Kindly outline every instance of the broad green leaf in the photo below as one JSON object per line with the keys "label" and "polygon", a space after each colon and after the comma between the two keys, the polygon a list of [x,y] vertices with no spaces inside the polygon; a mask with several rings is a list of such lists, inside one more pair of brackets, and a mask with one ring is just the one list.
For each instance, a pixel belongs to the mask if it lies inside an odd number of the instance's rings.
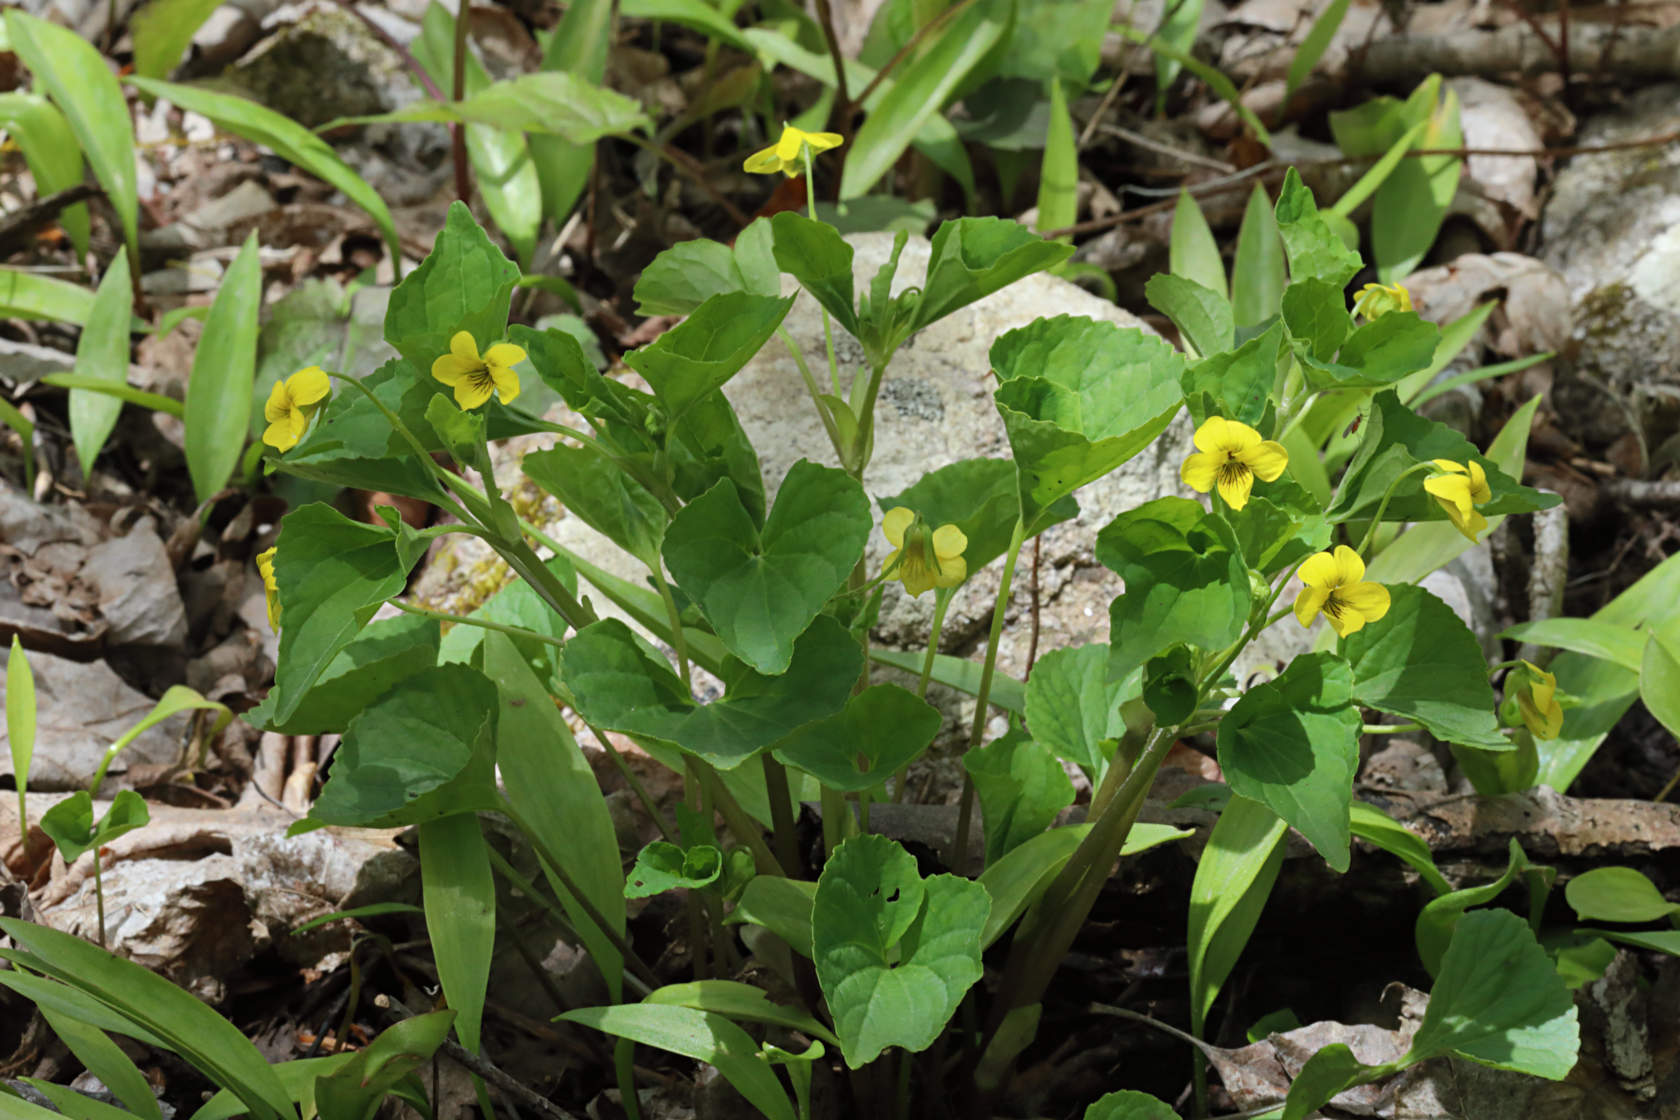
{"label": "broad green leaf", "polygon": [[[1169,257],[1169,270],[1171,274],[1188,280],[1224,298],[1230,298],[1224,263],[1211,230],[1199,206],[1187,191],[1181,189],[1177,200],[1170,234]],[[1200,0],[1186,0],[1179,8],[1200,10]],[[1158,57],[1158,66],[1169,61]]]}
{"label": "broad green leaf", "polygon": [[805,290],[843,327],[855,337],[861,333],[855,308],[853,264],[854,250],[832,226],[791,211],[784,211],[771,218],[775,261],[779,269],[794,276]]}
{"label": "broad green leaf", "polygon": [[561,1021],[578,1023],[609,1034],[711,1064],[755,1108],[771,1120],[795,1120],[795,1114],[785,1092],[770,1065],[760,1057],[757,1044],[740,1028],[722,1015],[689,1007],[643,1003],[573,1010],[558,1017]]}
{"label": "broad green leaf", "polygon": [[14,783],[17,790],[20,827],[26,828],[28,819],[26,795],[37,728],[37,710],[33,673],[18,635],[14,632],[7,660],[6,691],[6,726]]}
{"label": "broad green leaf", "polygon": [[[100,283],[77,346],[76,374],[126,386],[129,361],[129,326],[132,319],[132,292],[127,256],[114,256]],[[68,415],[73,439],[84,474],[90,474],[100,450],[115,425],[123,403],[117,397],[72,389],[68,397]]]}
{"label": "broad green leaf", "polygon": [[1507,867],[1497,880],[1464,888],[1439,896],[1426,904],[1415,922],[1414,935],[1419,957],[1425,968],[1433,975],[1439,975],[1443,959],[1453,935],[1453,931],[1467,909],[1492,903],[1523,874],[1543,874],[1545,870],[1532,864],[1516,840],[1509,840]]}
{"label": "broad green leaf", "polygon": [[644,996],[644,1003],[690,1007],[724,1015],[731,1019],[785,1026],[838,1046],[838,1038],[813,1017],[795,1008],[773,1003],[763,989],[746,983],[726,980],[705,980],[667,985]]}
{"label": "broad green leaf", "polygon": [[894,684],[877,684],[850,698],[841,712],[796,731],[776,747],[775,756],[784,763],[802,769],[819,779],[828,788],[854,792],[872,789],[923,753],[944,723],[938,710],[911,692]]}
{"label": "broad green leaf", "polygon": [[185,1059],[212,1081],[233,1090],[254,1120],[288,1120],[296,1115],[289,1096],[266,1060],[234,1025],[180,986],[140,966],[120,959],[72,935],[16,919],[0,918],[0,928],[20,949],[3,951],[6,959],[25,964],[78,991],[92,995]]}
{"label": "broad green leaf", "polygon": [[1487,662],[1477,639],[1452,609],[1428,591],[1413,585],[1391,586],[1389,613],[1343,640],[1343,653],[1354,670],[1354,699],[1368,707],[1416,721],[1442,740],[1485,750],[1509,751],[1513,744],[1500,730],[1494,711],[1496,704],[1487,676]]}
{"label": "broad green leaf", "polygon": [[[1248,565],[1270,577],[1309,555],[1327,549],[1330,544],[1332,529],[1315,497],[1290,474],[1268,483],[1263,483],[1241,511],[1225,511]],[[1317,465],[1316,459],[1300,460],[1292,455],[1289,467],[1292,472],[1301,471],[1305,464]]]}
{"label": "broad green leaf", "polygon": [[[963,459],[930,472],[906,490],[894,496],[877,498],[877,504],[883,512],[902,505],[921,515],[924,521],[933,526],[955,524],[968,541],[964,556],[969,572],[976,572],[1006,552],[1020,509],[1015,465],[1009,459]],[[1046,513],[1050,525],[1076,517],[1077,505],[1068,498]]]}
{"label": "broad green leaf", "polygon": [[[1482,465],[1493,497],[1476,508],[1487,516],[1535,511],[1557,505],[1560,498],[1521,485],[1453,429],[1419,416],[1399,402],[1392,389],[1374,395],[1361,448],[1349,465],[1330,514],[1338,520],[1371,515],[1398,474],[1418,463],[1439,458],[1461,463],[1474,459]],[[1401,481],[1383,514],[1386,521],[1447,520],[1441,503],[1422,489],[1426,472],[1420,472]]]}
{"label": "broad green leaf", "polygon": [[52,320],[80,324],[85,323],[93,308],[94,293],[77,285],[48,276],[9,268],[0,268],[0,313],[8,317],[30,320]]}
{"label": "broad green leaf", "polygon": [[413,1102],[413,1093],[399,1093],[399,1086],[432,1062],[433,1055],[443,1045],[458,1012],[446,1009],[417,1015],[393,1024],[341,1065],[322,1073],[312,1088],[317,1115],[329,1119],[340,1117],[355,1120],[371,1116],[388,1095],[399,1095]]}
{"label": "broad green leaf", "polygon": [[87,790],[80,790],[50,808],[40,819],[40,827],[53,841],[67,863],[72,863],[87,851],[103,847],[121,836],[145,826],[150,821],[149,812],[142,796],[132,790],[119,790],[106,812],[95,824],[91,796]]}
{"label": "broad green leaf", "polygon": [[1108,673],[1111,680],[1119,680],[1169,647],[1183,643],[1207,650],[1221,650],[1239,638],[1250,612],[1251,592],[1246,565],[1231,531],[1224,521],[1188,499],[1169,497],[1151,501],[1118,516],[1097,534],[1096,559],[1122,577],[1127,590],[1110,603],[1111,655]]}
{"label": "broad green leaf", "polygon": [[1257,182],[1251,193],[1240,229],[1233,263],[1231,297],[1235,324],[1241,327],[1255,326],[1278,314],[1287,276],[1284,250],[1272,204],[1263,186]]}
{"label": "broad green leaf", "polygon": [[1565,886],[1565,898],[1582,922],[1613,922],[1642,923],[1658,921],[1680,911],[1680,904],[1669,902],[1647,876],[1630,867],[1597,867],[1576,876]]}
{"label": "broad green leaf", "polygon": [[743,231],[733,248],[716,241],[697,239],[681,242],[660,253],[642,272],[633,289],[639,315],[689,315],[710,297],[737,291],[774,298],[780,294],[779,278],[772,258],[771,267],[765,270],[749,247],[771,230],[771,220],[760,219]]}
{"label": "broad green leaf", "polygon": [[[45,96],[21,90],[0,93],[0,129],[21,148],[35,181],[37,196],[44,198],[82,182],[84,177],[84,162],[81,148],[66,118]],[[90,228],[87,204],[77,203],[59,213],[58,222],[70,239],[80,260],[88,253]]]}
{"label": "broad green leaf", "polygon": [[1219,815],[1199,860],[1191,889],[1188,923],[1188,958],[1192,1032],[1201,1035],[1208,1011],[1254,929],[1282,864],[1287,824],[1267,806],[1240,796],[1233,796]]}
{"label": "broad green leaf", "polygon": [[1198,356],[1218,354],[1230,348],[1233,339],[1234,323],[1232,304],[1223,296],[1186,277],[1170,273],[1156,273],[1145,285],[1146,297],[1151,305],[1169,317],[1180,332],[1181,338]]}
{"label": "broad green leaf", "polygon": [[1141,694],[1145,704],[1153,714],[1159,726],[1171,727],[1186,723],[1196,710],[1200,698],[1199,681],[1201,669],[1197,659],[1186,645],[1175,645],[1158,657],[1152,658],[1146,663],[1142,677]]}
{"label": "broad green leaf", "polygon": [[4,13],[5,28],[10,40],[10,48],[24,62],[63,115],[118,218],[132,266],[138,264],[138,179],[131,117],[119,83],[99,51],[77,33],[12,8]]}
{"label": "broad green leaf", "polygon": [[[558,24],[547,35],[541,70],[575,74],[599,85],[604,80],[615,9],[610,0],[586,0],[568,5]],[[557,136],[533,135],[526,138],[539,175],[544,215],[558,226],[565,222],[585,189],[594,164],[594,145],[575,145]]]}
{"label": "broad green leaf", "polygon": [[989,865],[1029,839],[1044,832],[1060,811],[1073,802],[1073,785],[1053,752],[1014,728],[1009,733],[967,753],[962,761],[978,796],[984,825],[985,863]]}
{"label": "broad green leaf", "polygon": [[653,344],[624,354],[624,361],[646,379],[672,419],[680,416],[697,402],[723,386],[760,350],[781,324],[794,299],[732,292],[710,297],[681,324],[660,336]]}
{"label": "broad green leaf", "polygon": [[[328,400],[325,409],[301,442],[283,455],[265,460],[277,469],[304,478],[340,486],[367,488],[429,500],[439,498],[443,490],[430,470],[417,459],[407,441],[395,431],[385,413],[357,389],[347,387]],[[424,421],[425,408],[444,386],[436,382],[422,383],[412,365],[397,357],[361,379],[360,384],[389,411],[396,414],[423,445],[434,436]]]}
{"label": "broad green leaf", "polygon": [[1680,661],[1673,644],[1654,632],[1648,639],[1644,649],[1639,685],[1640,695],[1647,709],[1673,735],[1680,736]]}
{"label": "broad green leaf", "polygon": [[[437,664],[441,630],[436,620],[407,615],[372,622],[344,647],[325,668],[291,718],[282,724],[272,720],[280,692],[273,689],[263,702],[243,717],[254,726],[288,735],[341,733],[358,713],[384,693],[416,673]],[[463,625],[451,633],[474,629]]]}
{"label": "broad green leaf", "polygon": [[149,0],[133,16],[130,23],[134,54],[134,73],[145,77],[164,78],[175,70],[198,30],[220,4],[222,0]]}
{"label": "broad green leaf", "polygon": [[1299,655],[1280,676],[1247,691],[1219,724],[1218,758],[1233,793],[1264,803],[1311,842],[1333,870],[1346,871],[1349,864],[1349,817],[1353,774],[1358,764],[1358,742],[1362,721],[1353,700],[1354,678],[1347,662],[1327,652]]}
{"label": "broad green leaf", "polygon": [[1071,256],[1072,247],[1044,240],[1025,227],[1006,219],[965,217],[944,222],[931,238],[930,257],[922,297],[912,329],[919,329],[1025,277],[1058,265]]}
{"label": "broad green leaf", "polygon": [[1295,281],[1284,289],[1281,300],[1281,313],[1292,337],[1304,346],[1306,355],[1327,361],[1333,357],[1353,330],[1353,321],[1347,307],[1343,286],[1319,277],[1309,277]]}
{"label": "broad green leaf", "polygon": [[[496,894],[486,841],[475,813],[458,812],[422,821],[418,829],[422,887],[428,935],[444,997],[456,1015],[453,1026],[463,1046],[470,1052],[479,1052],[480,1029],[495,939]],[[372,764],[370,757],[356,759],[364,767]],[[427,745],[416,742],[415,753],[423,753]],[[341,751],[350,746],[347,733]]]}
{"label": "broad green leaf", "polygon": [[[1372,213],[1372,252],[1381,282],[1390,282],[1409,275],[1422,261],[1434,241],[1454,197],[1464,162],[1454,155],[1431,155],[1401,161],[1375,194]],[[1447,88],[1436,103],[1435,91],[1430,90],[1424,111],[1427,124],[1417,141],[1418,148],[1438,151],[1462,148],[1463,138],[1457,91]],[[1431,83],[1427,82],[1409,101],[1415,101]],[[1430,81],[1439,89],[1440,79],[1432,75]]]}
{"label": "broad green leaf", "polygon": [[1023,518],[1030,532],[1038,531],[1047,510],[1064,497],[1129,460],[1164,431],[1181,404],[1183,357],[1160,339],[1103,322],[1058,315],[1001,335],[991,348],[990,361],[1000,383],[994,394],[1019,471]]}
{"label": "broad green leaf", "polygon": [[1203,404],[1204,397],[1211,400],[1217,413],[1251,426],[1259,424],[1272,403],[1271,396],[1277,377],[1279,354],[1286,338],[1282,324],[1275,325],[1237,348],[1214,354],[1191,365],[1183,375],[1185,395],[1193,418],[1199,423],[1208,419]]}
{"label": "broad green leaf", "polygon": [[64,1043],[87,1070],[100,1080],[131,1114],[150,1120],[162,1120],[162,1114],[155,1094],[145,1076],[128,1056],[105,1032],[72,1016],[44,1007],[41,1011],[53,1033]]}
{"label": "broad green leaf", "polygon": [[391,531],[354,522],[323,503],[314,503],[286,515],[274,564],[282,611],[279,656],[274,689],[281,693],[272,710],[275,723],[282,725],[293,717],[309,688],[357,634],[384,601],[404,590],[409,565],[400,555]]}
{"label": "broad green leaf", "polygon": [[607,729],[648,736],[675,745],[722,769],[731,769],[804,725],[840,712],[862,665],[858,646],[838,622],[823,616],[796,641],[792,661],[785,674],[773,677],[759,675],[739,665],[724,670],[729,685],[722,699],[703,705],[691,699],[669,664],[638,641],[623,623],[609,619],[586,627],[569,640],[562,658],[562,676],[584,718]]}
{"label": "broad green leaf", "polygon": [[622,894],[628,899],[645,898],[675,889],[699,890],[717,882],[723,870],[723,856],[718,848],[710,844],[698,844],[686,850],[678,845],[664,841],[654,841],[642,847],[626,879]]}
{"label": "broad green leaf", "polygon": [[854,1070],[875,1059],[887,1046],[898,1045],[914,1053],[935,1042],[969,988],[981,977],[980,940],[991,902],[983,886],[948,874],[922,879],[914,858],[896,842],[873,834],[846,839],[831,855],[818,882],[812,913],[814,959],[820,984],[829,1006],[847,1065]]}
{"label": "broad green leaf", "polygon": [[1027,682],[1025,708],[1028,728],[1035,740],[1059,756],[1079,764],[1094,775],[1106,766],[1105,742],[1116,739],[1124,728],[1118,710],[1126,691],[1106,683],[1110,648],[1098,643],[1052,650],[1042,655],[1034,665]]}
{"label": "broad green leaf", "polygon": [[688,27],[711,39],[728,44],[748,54],[753,53],[754,49],[737,26],[704,0],[627,0],[621,6],[622,14],[631,18],[654,22],[669,22]]}
{"label": "broad green leaf", "polygon": [[1310,355],[1303,356],[1308,385],[1320,389],[1380,387],[1393,384],[1408,375],[1431,365],[1439,340],[1439,329],[1410,312],[1390,312],[1353,330],[1344,340],[1335,361],[1322,361]]}
{"label": "broad green leaf", "polygon": [[1012,4],[1000,0],[974,0],[956,9],[937,29],[922,39],[920,49],[894,71],[893,84],[872,106],[849,146],[841,178],[840,197],[846,199],[866,195],[893,166],[929,118],[939,113],[969,73],[1003,38],[1013,18]]}
{"label": "broad green leaf", "polygon": [[1171,1106],[1149,1094],[1131,1090],[1109,1092],[1086,1108],[1082,1120],[1177,1120],[1178,1115]]}
{"label": "broad green leaf", "polygon": [[[274,1063],[272,1068],[291,1098],[305,1109],[313,1110],[315,1090],[318,1080],[341,1068],[354,1058],[356,1052],[346,1051],[331,1056]],[[245,1114],[245,1109],[237,1097],[224,1089],[215,1093],[196,1111],[191,1114],[190,1120],[232,1120]]]}
{"label": "broad green leaf", "polygon": [[429,381],[433,360],[450,352],[450,340],[458,330],[471,332],[481,354],[504,337],[512,291],[520,272],[487,237],[464,204],[457,202],[450,205],[444,228],[438,234],[431,254],[392,291],[385,319],[385,338],[414,367],[411,373]]}
{"label": "broad green leaf", "polygon": [[574,73],[536,72],[489,84],[480,92],[457,102],[425,99],[391,112],[335,120],[322,127],[324,131],[347,125],[410,122],[455,122],[516,132],[557,135],[575,145],[587,145],[605,137],[625,135],[648,128],[651,122],[638,101],[604,88]]}
{"label": "broad green leaf", "polygon": [[1571,995],[1525,921],[1506,911],[1485,910],[1465,914],[1455,929],[1430,996],[1428,1008],[1403,1062],[1417,1061],[1450,1051],[1495,1068],[1512,1070],[1561,1081],[1575,1065],[1580,1045],[1578,1017]]}
{"label": "broad green leaf", "polygon": [[1275,208],[1275,216],[1288,259],[1291,278],[1295,282],[1311,277],[1320,277],[1338,286],[1343,285],[1364,265],[1359,255],[1345,245],[1319,212],[1310,192],[1304,185],[1295,169],[1289,168]]}
{"label": "broad green leaf", "polygon": [[1603,977],[1620,950],[1609,940],[1595,935],[1583,927],[1556,932],[1549,931],[1542,939],[1542,944],[1553,959],[1559,975],[1572,992]]}
{"label": "broad green leaf", "polygon": [[868,500],[859,484],[842,471],[801,460],[789,470],[761,532],[756,529],[733,484],[726,480],[691,502],[673,518],[665,534],[663,557],[678,585],[694,600],[729,650],[762,674],[779,674],[787,669],[796,641],[835,592],[841,588],[861,556],[872,525]]}
{"label": "broad green leaf", "polygon": [[492,760],[498,699],[495,686],[482,673],[462,665],[444,665],[415,674],[368,705],[347,727],[328,781],[311,810],[310,820],[328,825],[363,827],[395,827],[496,807]]}
{"label": "broad green leaf", "polygon": [[1067,228],[1074,224],[1078,215],[1078,151],[1074,129],[1062,82],[1052,77],[1048,82],[1050,89],[1050,110],[1040,174],[1040,185],[1037,203],[1038,217],[1037,228],[1042,232]]}
{"label": "broad green leaf", "polygon": [[226,130],[262,146],[335,187],[374,220],[394,261],[401,258],[400,237],[387,205],[376,190],[339,157],[330,145],[315,133],[287,117],[249,99],[196,86],[163,81],[152,77],[134,76],[127,79],[129,84],[152,96],[164,99],[184,110],[199,113]]}
{"label": "broad green leaf", "polygon": [[1396,822],[1380,809],[1356,798],[1350,806],[1350,828],[1352,835],[1396,856],[1411,866],[1438,896],[1450,893],[1451,887],[1436,867],[1430,848],[1422,839]]}
{"label": "broad green leaf", "polygon": [[782,939],[789,947],[807,958],[811,956],[813,939],[812,910],[817,883],[793,880],[773,875],[760,875],[749,881],[734,909],[725,920],[727,924],[751,923],[767,929]]}
{"label": "broad green leaf", "polygon": [[1347,12],[1350,0],[1332,0],[1316,17],[1296,50],[1286,73],[1285,102],[1289,99],[1311,73],[1332,41]]}
{"label": "broad green leaf", "polygon": [[1310,1057],[1291,1083],[1281,1120],[1304,1120],[1345,1090],[1387,1077],[1405,1063],[1376,1066],[1366,1066],[1357,1059],[1350,1048],[1340,1042],[1324,1046]]}
{"label": "broad green leaf", "polygon": [[534,483],[559,499],[567,511],[646,564],[657,563],[669,515],[659,501],[642,484],[593,449],[558,442],[549,449],[528,453],[521,462],[521,468]]}
{"label": "broad green leaf", "polygon": [[496,683],[500,693],[496,757],[505,797],[524,828],[545,851],[565,860],[568,879],[612,928],[604,932],[544,859],[545,876],[615,998],[622,996],[622,956],[612,937],[625,934],[624,878],[612,819],[596,777],[564,718],[512,637],[492,631],[484,636],[484,672]]}
{"label": "broad green leaf", "polygon": [[255,229],[228,268],[213,301],[192,364],[184,410],[184,452],[198,503],[203,504],[222,488],[238,463],[245,445],[252,406],[257,334],[262,298],[262,275]]}

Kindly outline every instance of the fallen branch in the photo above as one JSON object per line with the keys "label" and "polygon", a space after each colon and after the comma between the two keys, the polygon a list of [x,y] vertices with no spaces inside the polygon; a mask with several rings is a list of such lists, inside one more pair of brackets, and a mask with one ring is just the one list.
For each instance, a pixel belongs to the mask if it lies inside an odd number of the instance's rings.
{"label": "fallen branch", "polygon": [[1360,68],[1361,78],[1374,83],[1409,84],[1430,74],[1484,76],[1513,73],[1527,76],[1557,72],[1563,58],[1576,75],[1609,75],[1626,82],[1680,77],[1680,27],[1656,28],[1599,23],[1573,24],[1555,44],[1527,24],[1515,24],[1493,31],[1458,29],[1442,34],[1397,34],[1376,40],[1365,50]]}

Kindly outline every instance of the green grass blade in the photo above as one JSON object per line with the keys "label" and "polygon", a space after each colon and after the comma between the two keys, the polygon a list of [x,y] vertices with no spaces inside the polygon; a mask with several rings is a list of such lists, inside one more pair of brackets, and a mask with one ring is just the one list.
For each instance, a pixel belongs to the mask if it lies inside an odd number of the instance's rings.
{"label": "green grass blade", "polygon": [[1274,208],[1263,186],[1256,184],[1250,196],[1239,233],[1232,271],[1232,304],[1234,323],[1239,327],[1254,326],[1279,313],[1282,293],[1287,282],[1287,270],[1283,246],[1276,221]]}
{"label": "green grass blade", "polygon": [[1077,218],[1078,157],[1076,137],[1060,79],[1051,79],[1049,83],[1051,96],[1049,120],[1041,170],[1037,228],[1041,231],[1062,229],[1073,225]]}
{"label": "green grass blade", "polygon": [[[27,785],[37,727],[37,713],[33,673],[19,638],[14,632],[7,664],[6,718],[8,739],[18,799],[19,819],[23,836],[28,830],[26,799]],[[30,448],[26,440],[26,454]]]}
{"label": "green grass blade", "polygon": [[1285,103],[1292,96],[1322,57],[1344,19],[1349,5],[1349,0],[1333,0],[1317,18],[1307,32],[1289,66],[1286,77]]}
{"label": "green grass blade", "polygon": [[[45,97],[32,93],[14,91],[0,95],[0,130],[6,131],[22,150],[35,181],[38,196],[44,197],[84,181],[84,162],[81,148],[64,115]],[[70,238],[79,258],[89,250],[90,222],[86,203],[78,203],[59,214],[58,222]]]}
{"label": "green grass blade", "polygon": [[[76,374],[114,385],[127,385],[133,296],[127,257],[119,255],[112,260],[99,286],[77,348]],[[71,389],[68,401],[68,416],[72,437],[84,475],[90,475],[98,454],[115,425],[123,403],[116,395]]]}
{"label": "green grass blade", "polygon": [[127,82],[146,93],[166,99],[182,109],[197,112],[213,121],[217,126],[267,148],[333,186],[371,216],[378,227],[394,260],[400,262],[400,239],[389,210],[377,191],[343,161],[321,137],[286,117],[245,98],[188,85],[137,76]]}
{"label": "green grass blade", "polygon": [[34,493],[35,482],[34,433],[34,424],[20,411],[4,398],[0,398],[0,421],[17,433],[22,444],[25,475],[25,488],[30,494]]}
{"label": "green grass blade", "polygon": [[128,384],[115,384],[96,376],[74,373],[60,373],[42,376],[41,383],[61,388],[108,395],[121,401],[180,418],[184,417],[184,406],[182,402],[162,395],[138,389]]}
{"label": "green grass blade", "polygon": [[138,187],[132,123],[120,85],[98,50],[79,35],[13,8],[3,13],[12,48],[40,82],[65,117],[108,200],[117,213],[132,265],[138,262]]}
{"label": "green grass blade", "polygon": [[495,888],[485,841],[477,817],[470,813],[460,813],[422,823],[419,830],[423,901],[429,935],[440,982],[449,1006],[458,1013],[454,1026],[464,1048],[478,1053],[481,1023],[495,938]]}
{"label": "green grass blade", "polygon": [[68,322],[80,325],[85,323],[93,305],[94,294],[88,289],[45,275],[0,267],[0,317]]}
{"label": "green grass blade", "polygon": [[134,72],[143,77],[164,78],[174,71],[197,31],[220,4],[222,0],[150,0],[130,19],[134,49]]}
{"label": "green grass blade", "polygon": [[1199,206],[1187,191],[1180,190],[1170,233],[1169,257],[1171,274],[1188,279],[1222,296],[1228,297],[1229,289],[1224,266],[1216,240]]}
{"label": "green grass blade", "polygon": [[252,405],[255,353],[262,285],[256,235],[253,231],[228,269],[212,305],[193,362],[184,409],[184,446],[188,467],[198,502],[205,502],[225,485],[239,459],[247,434]]}

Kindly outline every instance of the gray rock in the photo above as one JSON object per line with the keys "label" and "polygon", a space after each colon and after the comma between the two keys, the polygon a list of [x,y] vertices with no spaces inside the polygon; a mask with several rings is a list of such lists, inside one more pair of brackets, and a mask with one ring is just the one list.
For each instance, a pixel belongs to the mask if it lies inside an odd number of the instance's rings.
{"label": "gray rock", "polygon": [[[126,684],[104,662],[78,662],[31,651],[27,656],[33,673],[37,710],[37,734],[29,776],[30,788],[43,791],[74,790],[88,786],[107,748],[152,709],[154,701]],[[189,717],[183,714],[170,718],[141,734],[118,755],[110,770],[104,792],[122,787],[128,767],[141,764],[162,765],[180,759]],[[10,749],[0,752],[0,777],[14,774]],[[10,662],[10,650],[0,647],[0,667]],[[5,695],[5,681],[0,677],[0,698]]]}
{"label": "gray rock", "polygon": [[[1630,419],[1640,422],[1647,438],[1668,434],[1652,430],[1654,421],[1672,424],[1676,396],[1680,397],[1680,153],[1680,140],[1660,146],[1643,146],[1577,157],[1558,174],[1542,219],[1543,259],[1563,274],[1576,305],[1576,367],[1556,382],[1552,404],[1572,435],[1597,444],[1608,443],[1627,431]],[[1581,144],[1600,144],[1668,133],[1680,128],[1680,86],[1668,84],[1639,91],[1621,110],[1589,120],[1580,131]]]}

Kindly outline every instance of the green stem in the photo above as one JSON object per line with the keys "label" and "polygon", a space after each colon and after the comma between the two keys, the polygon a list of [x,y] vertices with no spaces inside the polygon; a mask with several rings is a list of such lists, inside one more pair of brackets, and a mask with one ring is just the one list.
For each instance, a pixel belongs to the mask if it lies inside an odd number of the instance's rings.
{"label": "green stem", "polygon": [[[1025,537],[1025,523],[1017,517],[1010,540],[996,598],[980,682],[976,694],[976,709],[965,753],[979,747],[987,721],[990,694],[998,651],[1010,596],[1013,575]],[[953,854],[953,866],[960,871],[966,864],[974,798],[972,781],[965,777],[964,790],[960,806],[955,848]]]}
{"label": "green stem", "polygon": [[857,400],[855,391],[852,405],[858,424],[858,430],[855,440],[855,453],[859,458],[857,476],[861,480],[862,471],[871,453],[872,445],[874,411],[887,363],[883,361],[880,365],[871,367],[861,402]]}
{"label": "green stem", "polygon": [[802,352],[784,327],[777,327],[777,334],[795,361],[798,369],[838,460],[845,463],[847,451],[843,446],[841,437],[828,408],[822,404],[820,391]]}
{"label": "green stem", "polygon": [[[584,725],[592,734],[606,751],[613,764],[656,825],[664,839],[672,843],[678,843],[678,837],[666,822],[656,802],[617,748],[601,729],[585,720]],[[569,705],[575,713],[576,705]]]}
{"label": "green stem", "polygon": [[773,827],[773,837],[782,873],[789,878],[798,878],[802,870],[788,778],[786,768],[766,750],[761,757]]}
{"label": "green stem", "polygon": [[1402,734],[1422,730],[1422,725],[1416,722],[1409,722],[1395,725],[1367,724],[1362,725],[1362,733],[1373,735]]}
{"label": "green stem", "polygon": [[678,659],[681,678],[691,697],[693,689],[692,676],[680,612],[657,557],[650,561],[643,557],[643,562],[647,565],[666,610],[671,630],[671,640]]}
{"label": "green stem", "polygon": [[1400,482],[1409,476],[1424,470],[1433,469],[1433,463],[1429,462],[1418,463],[1396,475],[1385,491],[1357,551],[1362,560],[1382,520],[1382,516],[1396,492]]}
{"label": "green stem", "polygon": [[755,866],[760,874],[775,875],[783,874],[780,862],[765,840],[759,823],[746,812],[729,792],[710,765],[700,761],[701,776],[707,783],[711,802],[737,840],[747,845],[755,860]]}
{"label": "green stem", "polygon": [[[917,697],[925,700],[941,637],[946,614],[955,592],[955,588],[937,588],[935,592],[936,598],[933,618],[931,623],[929,640],[918,684]],[[897,772],[892,801],[896,803],[902,802],[906,794],[909,763]]]}
{"label": "green stem", "polygon": [[[819,305],[823,322],[826,352],[834,395],[841,396],[838,375],[838,367],[830,318],[826,310]],[[811,151],[809,145],[802,144],[802,154],[805,170],[808,215],[813,222],[819,221],[815,204],[814,171]],[[861,476],[863,464],[859,463],[856,476]],[[844,78],[837,75],[842,82]]]}
{"label": "green stem", "polygon": [[565,641],[530,630],[474,617],[450,614],[412,605],[396,599],[390,599],[389,604],[403,613],[436,620],[442,623],[464,625],[502,633],[512,637],[531,640],[557,647],[564,647]]}

